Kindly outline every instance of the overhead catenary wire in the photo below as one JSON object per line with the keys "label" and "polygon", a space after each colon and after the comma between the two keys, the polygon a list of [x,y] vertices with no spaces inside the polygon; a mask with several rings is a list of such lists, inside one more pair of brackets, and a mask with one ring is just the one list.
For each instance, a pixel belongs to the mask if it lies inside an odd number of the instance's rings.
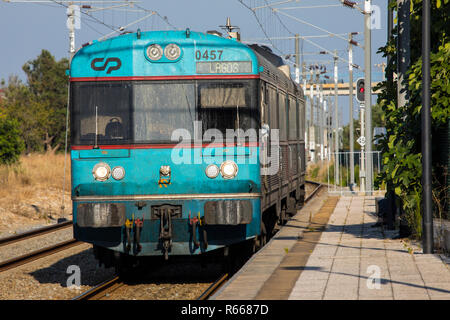
{"label": "overhead catenary wire", "polygon": [[348,42],[348,38],[344,37],[339,34],[334,33],[318,26],[308,22],[302,19],[295,17],[279,10],[275,8],[273,10],[282,14],[290,18],[299,22],[317,29],[334,36],[335,37],[345,41],[347,44]]}
{"label": "overhead catenary wire", "polygon": [[129,24],[125,26],[121,27],[106,35],[100,38],[99,41],[103,40],[107,38],[115,33],[121,32],[125,30],[125,28],[126,28],[132,25],[140,22],[150,17],[151,16],[156,14],[157,13],[153,12],[149,14],[140,19]]}
{"label": "overhead catenary wire", "polygon": [[[278,8],[272,7],[278,3],[273,3],[269,4],[266,0],[263,1],[267,4],[258,8],[270,8],[271,13],[281,22],[281,20],[277,13],[280,13],[297,21],[310,26],[326,33],[330,36],[343,40],[348,44],[348,38],[341,35],[346,35],[349,33],[342,34],[338,34],[325,29],[303,20],[290,15],[284,12],[279,11]],[[275,37],[270,38],[266,31],[261,22],[253,9],[242,1],[244,0],[238,0],[240,3],[250,10],[251,10],[266,37],[265,40],[268,40],[273,48],[277,50],[282,54],[286,54],[274,44]],[[322,50],[327,54],[334,55],[334,53],[330,50],[329,50],[313,41],[307,38],[312,36],[299,36],[299,38]],[[338,59],[348,64],[349,62],[347,59],[337,56]],[[294,35],[294,33],[290,30],[283,24],[283,26],[289,34]],[[290,39],[292,37],[286,37],[286,39]],[[360,67],[355,65],[356,69]],[[281,40],[286,40],[284,39],[278,39]],[[356,45],[360,47],[360,45]]]}

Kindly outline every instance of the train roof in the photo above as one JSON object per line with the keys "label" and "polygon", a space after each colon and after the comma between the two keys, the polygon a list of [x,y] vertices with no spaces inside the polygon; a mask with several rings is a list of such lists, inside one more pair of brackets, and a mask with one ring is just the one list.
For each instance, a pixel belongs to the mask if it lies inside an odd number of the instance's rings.
{"label": "train roof", "polygon": [[[93,77],[110,79],[120,77],[178,76],[218,75],[237,76],[255,76],[259,74],[258,60],[253,50],[247,46],[233,39],[227,39],[214,35],[191,31],[152,31],[131,33],[119,36],[102,41],[95,41],[79,50],[72,59],[70,73],[71,78]],[[180,59],[169,60],[164,56],[158,61],[150,61],[146,50],[153,44],[159,45],[163,50],[171,43],[177,44],[181,49]],[[240,66],[236,72],[214,73],[203,66],[199,71],[198,65],[205,62],[237,62]]]}
{"label": "train roof", "polygon": [[[184,31],[151,31],[131,33],[121,35],[101,41],[94,41],[78,50],[71,61],[70,76],[72,81],[83,80],[133,80],[151,78],[171,78],[198,77],[202,78],[215,77],[260,77],[265,80],[285,87],[291,93],[297,95],[302,93],[302,89],[278,68],[284,64],[282,59],[263,46],[255,45],[246,45],[234,39],[230,39],[211,34],[186,30]],[[181,47],[181,53],[180,58],[173,61],[163,58],[159,61],[152,61],[148,58],[147,49],[153,44],[160,45],[163,50],[169,43],[174,43]],[[247,63],[246,67],[230,73],[215,73],[205,69],[199,70],[198,64],[206,62],[228,62]],[[220,59],[212,60],[213,54],[218,58],[220,53]]]}
{"label": "train roof", "polygon": [[270,49],[260,46],[256,44],[248,45],[255,53],[257,57],[259,65],[263,67],[263,71],[259,74],[263,80],[265,80],[274,84],[282,85],[286,88],[288,92],[297,96],[299,95],[304,97],[303,91],[299,85],[298,85],[289,77],[282,71],[278,68],[284,65],[283,60],[278,56],[272,53]]}

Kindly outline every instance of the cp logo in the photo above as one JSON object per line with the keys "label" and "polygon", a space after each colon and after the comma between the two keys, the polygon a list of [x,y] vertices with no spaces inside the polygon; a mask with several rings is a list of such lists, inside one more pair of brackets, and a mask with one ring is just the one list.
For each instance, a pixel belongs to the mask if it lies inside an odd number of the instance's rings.
{"label": "cp logo", "polygon": [[121,66],[121,61],[119,58],[113,57],[112,58],[108,58],[103,65],[99,66],[95,64],[103,62],[104,58],[96,58],[92,60],[91,64],[91,68],[96,71],[104,71],[110,62],[115,63],[115,65],[109,67],[106,73],[109,74],[114,70],[118,70]]}

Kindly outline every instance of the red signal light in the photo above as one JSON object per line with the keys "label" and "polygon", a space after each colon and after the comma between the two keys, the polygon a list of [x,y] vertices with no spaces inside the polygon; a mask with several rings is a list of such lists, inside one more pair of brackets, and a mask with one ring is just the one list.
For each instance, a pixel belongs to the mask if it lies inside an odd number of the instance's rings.
{"label": "red signal light", "polygon": [[356,99],[360,102],[364,102],[365,96],[365,89],[364,78],[363,80],[362,78],[357,80],[357,90]]}

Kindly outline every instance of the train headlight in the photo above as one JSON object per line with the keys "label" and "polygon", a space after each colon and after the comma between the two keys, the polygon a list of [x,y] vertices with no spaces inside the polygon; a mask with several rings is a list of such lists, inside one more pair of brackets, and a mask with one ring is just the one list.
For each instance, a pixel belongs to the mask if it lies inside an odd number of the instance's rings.
{"label": "train headlight", "polygon": [[163,51],[160,45],[156,44],[151,44],[147,49],[147,55],[150,60],[156,61],[161,59],[163,54]]}
{"label": "train headlight", "polygon": [[219,173],[219,169],[217,165],[213,164],[211,164],[206,168],[205,172],[207,176],[208,177],[212,179],[217,177]]}
{"label": "train headlight", "polygon": [[181,53],[180,47],[177,45],[172,43],[167,45],[164,50],[164,54],[168,60],[175,60],[179,58]]}
{"label": "train headlight", "polygon": [[119,166],[112,168],[112,176],[115,180],[119,180],[123,179],[125,175],[125,171],[123,167]]}
{"label": "train headlight", "polygon": [[230,179],[234,178],[237,174],[238,171],[238,167],[234,161],[228,160],[221,164],[220,171],[224,179]]}
{"label": "train headlight", "polygon": [[107,180],[110,176],[111,174],[111,170],[108,164],[102,162],[95,165],[92,171],[94,178],[99,181],[103,181]]}

